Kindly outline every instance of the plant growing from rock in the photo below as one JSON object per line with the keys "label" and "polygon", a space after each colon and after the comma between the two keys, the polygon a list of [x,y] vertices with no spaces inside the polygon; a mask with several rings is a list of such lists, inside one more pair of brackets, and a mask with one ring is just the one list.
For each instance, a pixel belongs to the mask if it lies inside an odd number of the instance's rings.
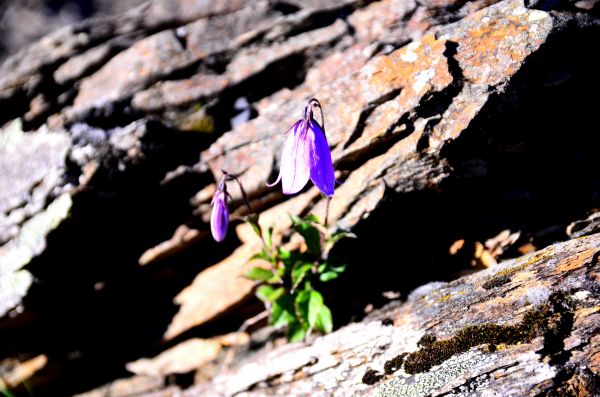
{"label": "plant growing from rock", "polygon": [[253,268],[246,273],[247,278],[257,281],[259,285],[256,291],[256,296],[263,301],[269,314],[269,323],[276,328],[287,328],[288,341],[300,341],[309,336],[314,329],[325,334],[331,332],[333,324],[331,311],[324,301],[323,295],[319,292],[329,282],[339,277],[345,270],[345,264],[334,262],[328,258],[329,251],[341,239],[355,236],[351,233],[340,231],[328,234],[325,228],[314,215],[311,214],[303,218],[292,216],[292,227],[305,241],[300,247],[288,250],[283,246],[275,246],[272,242],[273,227],[263,231],[259,224],[257,216],[250,216],[248,221],[264,244],[262,250],[253,256],[250,260],[262,260],[263,264]]}
{"label": "plant growing from rock", "polygon": [[[264,303],[269,314],[269,323],[275,327],[286,327],[289,341],[298,341],[308,337],[314,329],[326,334],[332,331],[333,324],[331,310],[325,305],[323,296],[319,291],[324,284],[339,277],[345,271],[345,265],[333,263],[328,257],[329,250],[341,239],[356,236],[343,230],[329,235],[326,228],[329,203],[334,194],[335,177],[331,156],[324,129],[324,116],[320,102],[313,97],[307,101],[302,118],[295,122],[287,132],[288,136],[283,146],[279,176],[272,186],[281,181],[283,194],[294,194],[303,189],[310,178],[328,201],[324,225],[312,214],[302,218],[292,216],[292,229],[305,239],[303,246],[289,250],[282,246],[273,246],[273,226],[264,232],[258,222],[258,215],[253,212],[240,180],[236,176],[225,171],[212,200],[211,231],[215,241],[222,241],[226,235],[229,221],[227,181],[236,181],[251,214],[246,219],[263,243],[263,249],[249,260],[263,260],[267,265],[253,267],[245,276],[259,283],[256,294]],[[321,124],[313,118],[313,108],[320,110]]]}

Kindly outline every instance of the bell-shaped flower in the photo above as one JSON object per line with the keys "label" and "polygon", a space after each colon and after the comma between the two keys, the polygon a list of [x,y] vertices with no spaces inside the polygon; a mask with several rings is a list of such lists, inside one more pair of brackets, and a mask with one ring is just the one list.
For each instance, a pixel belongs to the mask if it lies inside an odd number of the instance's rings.
{"label": "bell-shaped flower", "polygon": [[325,134],[324,129],[313,117],[312,107],[318,107],[321,111],[322,124],[324,125],[323,115],[320,103],[312,97],[308,102],[304,110],[304,116],[293,125],[283,147],[280,164],[280,172],[276,181],[268,186],[272,186],[281,181],[283,194],[295,194],[305,186],[310,178],[325,196],[331,197],[334,195],[335,176],[329,146]]}
{"label": "bell-shaped flower", "polygon": [[211,203],[212,209],[210,222],[212,237],[218,242],[222,241],[225,237],[227,232],[229,221],[229,213],[227,205],[227,192],[223,189],[218,189],[214,195]]}

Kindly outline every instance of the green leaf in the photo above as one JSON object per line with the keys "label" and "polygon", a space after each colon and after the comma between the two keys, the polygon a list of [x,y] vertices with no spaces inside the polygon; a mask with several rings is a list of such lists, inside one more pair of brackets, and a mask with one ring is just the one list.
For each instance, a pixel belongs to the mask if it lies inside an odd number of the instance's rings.
{"label": "green leaf", "polygon": [[280,248],[279,253],[279,259],[283,262],[284,266],[284,275],[291,274],[293,267],[299,262],[306,262],[312,260],[311,258],[307,258],[297,250],[289,251]]}
{"label": "green leaf", "polygon": [[299,262],[293,267],[291,275],[292,277],[292,289],[296,289],[297,287],[304,279],[307,273],[310,272],[313,267],[313,263],[307,263]]}
{"label": "green leaf", "polygon": [[280,260],[284,262],[290,259],[292,255],[290,251],[285,249],[286,248],[279,247],[278,250],[278,255]]}
{"label": "green leaf", "polygon": [[321,294],[314,290],[305,290],[300,292],[296,298],[295,302],[296,314],[306,328],[308,333],[314,326],[316,322],[318,314],[323,304],[323,298]]}
{"label": "green leaf", "polygon": [[270,250],[272,246],[272,236],[274,228],[272,227],[273,226],[269,227],[266,234],[266,238],[265,243],[268,249]]}
{"label": "green leaf", "polygon": [[317,271],[320,275],[319,279],[325,282],[334,279],[338,277],[340,273],[342,273],[347,269],[345,264],[342,265],[332,266],[331,263],[325,262],[318,266]]}
{"label": "green leaf", "polygon": [[315,328],[323,333],[331,333],[333,325],[332,320],[332,315],[330,310],[327,306],[323,304],[318,312],[317,319],[315,323]]}
{"label": "green leaf", "polygon": [[314,255],[319,256],[321,251],[321,233],[317,227],[310,223],[302,222],[294,225],[294,229],[303,237],[306,243],[309,252]]}
{"label": "green leaf", "polygon": [[249,262],[253,260],[260,259],[264,260],[268,262],[271,262],[271,258],[269,254],[263,249],[262,251],[253,255],[248,261]]}
{"label": "green leaf", "polygon": [[331,267],[331,268],[334,272],[339,273],[343,273],[346,269],[346,264],[342,264],[344,265],[334,266]]}
{"label": "green leaf", "polygon": [[353,233],[340,230],[335,232],[327,239],[327,243],[332,245],[339,241],[340,240],[346,238],[356,238],[357,236]]}
{"label": "green leaf", "polygon": [[273,272],[267,269],[260,267],[255,267],[251,269],[244,276],[252,280],[259,281],[270,281],[275,277],[279,278],[275,274],[274,276]]}
{"label": "green leaf", "polygon": [[294,302],[292,296],[288,294],[284,294],[274,301],[271,310],[270,322],[274,327],[278,328],[284,325],[288,325],[297,321],[294,306]]}
{"label": "green leaf", "polygon": [[270,285],[261,285],[256,292],[256,296],[264,302],[269,303],[273,302],[281,297],[285,292],[285,288],[283,287],[276,288]]}
{"label": "green leaf", "polygon": [[311,214],[306,215],[303,219],[303,221],[311,223],[321,224],[317,216],[311,213]]}
{"label": "green leaf", "polygon": [[306,336],[307,334],[306,330],[300,322],[296,321],[292,322],[294,323],[289,324],[287,334],[289,343],[290,342],[299,342],[303,340]]}
{"label": "green leaf", "polygon": [[259,217],[258,214],[253,213],[248,215],[245,220],[249,223],[254,231],[258,236],[258,237],[262,239],[262,231],[258,221],[259,221]]}
{"label": "green leaf", "polygon": [[338,278],[338,273],[334,271],[326,271],[328,272],[321,273],[319,277],[319,280],[323,282],[325,282]]}

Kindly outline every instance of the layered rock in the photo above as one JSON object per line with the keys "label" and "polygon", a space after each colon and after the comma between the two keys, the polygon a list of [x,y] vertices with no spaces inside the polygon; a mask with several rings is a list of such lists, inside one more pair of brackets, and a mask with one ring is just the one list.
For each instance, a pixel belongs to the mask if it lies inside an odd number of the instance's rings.
{"label": "layered rock", "polygon": [[[595,3],[501,1],[441,2],[324,0],[273,2],[156,0],[130,12],[64,27],[7,60],[0,68],[0,121],[7,122],[0,132],[0,331],[11,346],[1,357],[19,352],[48,359],[31,383],[55,396],[81,392],[110,380],[106,374],[125,376],[125,365],[138,375],[94,390],[91,395],[174,395],[191,384],[167,385],[165,378],[198,371],[186,395],[277,394],[334,394],[338,378],[338,394],[435,395],[485,391],[534,395],[555,390],[594,390],[598,377],[593,323],[598,299],[594,286],[596,237],[555,245],[556,241],[596,233],[596,216],[580,222],[598,205],[600,177],[596,169],[594,106],[582,93],[600,88],[592,48],[600,36]],[[360,239],[342,249],[350,259],[347,282],[331,291],[337,327],[362,314],[363,307],[382,304],[381,292],[392,290],[401,296],[425,281],[454,278],[472,264],[493,266],[497,261],[549,246],[545,251],[436,288],[424,295],[377,310],[363,321],[304,344],[253,353],[216,335],[230,332],[261,309],[251,298],[255,284],[243,278],[248,259],[261,246],[248,226],[238,225],[235,236],[219,247],[210,240],[207,225],[209,203],[222,169],[239,174],[264,227],[275,225],[275,241],[289,241],[290,214],[325,213],[325,202],[313,186],[290,198],[264,185],[277,175],[285,130],[299,117],[305,100],[313,95],[321,100],[325,113],[326,131],[340,184],[329,209],[330,229],[352,229]],[[233,189],[232,215],[244,215],[239,193]],[[495,331],[465,344],[466,332]],[[441,341],[423,340],[419,350],[416,342],[427,332]],[[65,384],[65,375],[78,373],[79,383]],[[528,332],[523,328],[535,313],[538,319]],[[184,354],[202,351],[194,360]]]}

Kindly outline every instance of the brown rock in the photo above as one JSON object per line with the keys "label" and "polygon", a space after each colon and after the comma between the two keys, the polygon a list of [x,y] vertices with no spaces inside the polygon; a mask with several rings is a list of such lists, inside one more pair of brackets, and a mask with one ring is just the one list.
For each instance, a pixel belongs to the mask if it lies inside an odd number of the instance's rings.
{"label": "brown rock", "polygon": [[145,251],[139,258],[138,263],[142,266],[144,266],[175,254],[190,244],[192,244],[208,236],[208,232],[191,229],[185,225],[181,225],[177,229],[171,239]]}
{"label": "brown rock", "polygon": [[131,378],[119,379],[91,391],[73,396],[76,397],[104,397],[108,396],[115,397],[127,397],[143,394],[147,396],[169,396],[171,395],[169,390],[161,390],[164,385],[163,379],[159,377],[141,376],[136,376]]}
{"label": "brown rock", "polygon": [[201,272],[194,280],[192,284],[178,294],[174,302],[182,307],[174,317],[165,334],[165,339],[171,339],[193,327],[204,323],[217,317],[251,295],[255,283],[243,276],[255,263],[248,262],[252,255],[260,250],[260,243],[258,239],[254,244],[247,244],[240,247],[230,256],[212,267]]}
{"label": "brown rock", "polygon": [[173,374],[181,374],[190,372],[215,359],[221,350],[221,344],[215,340],[196,339],[188,340],[170,349],[151,359],[140,359],[126,365],[127,370],[137,375],[152,376],[158,377]]}
{"label": "brown rock", "polygon": [[58,84],[64,84],[78,78],[97,65],[99,65],[107,59],[111,51],[111,46],[108,44],[103,44],[88,50],[78,55],[72,57],[60,66],[54,73],[54,78]]}
{"label": "brown rock", "polygon": [[74,102],[73,112],[78,113],[91,108],[100,107],[127,97],[158,77],[167,75],[175,70],[187,66],[192,60],[182,47],[172,31],[164,31],[137,42],[134,46],[111,59],[104,67],[90,77],[83,80],[80,91]]}

